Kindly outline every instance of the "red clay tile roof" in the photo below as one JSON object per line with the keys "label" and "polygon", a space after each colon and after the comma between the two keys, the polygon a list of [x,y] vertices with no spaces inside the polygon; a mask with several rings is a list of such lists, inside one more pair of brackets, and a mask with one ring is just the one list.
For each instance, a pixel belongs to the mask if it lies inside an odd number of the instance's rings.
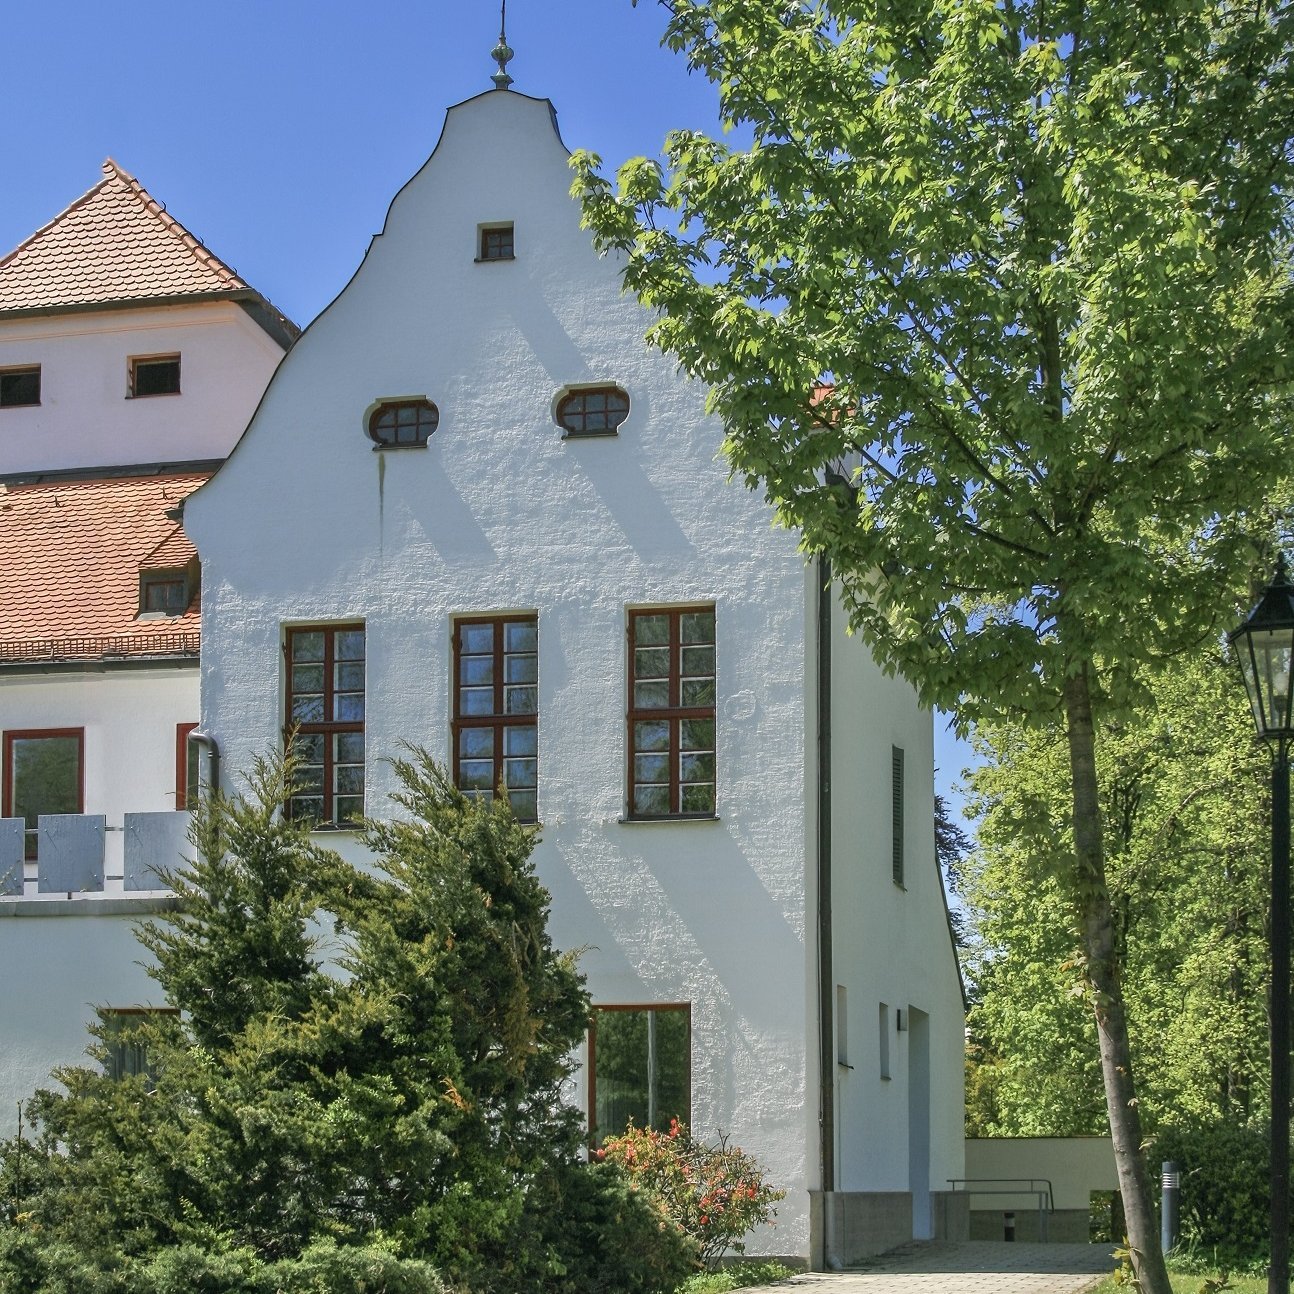
{"label": "red clay tile roof", "polygon": [[184,566],[196,553],[180,525],[165,514],[210,477],[208,472],[88,479],[66,479],[27,484],[0,484],[0,663],[33,660],[99,659],[114,656],[147,654],[197,654],[201,610],[196,595],[184,615],[139,617],[139,582],[141,569]]}
{"label": "red clay tile roof", "polygon": [[0,311],[56,309],[216,294],[254,295],[248,284],[175,220],[135,179],[109,159],[103,165],[104,179],[0,261]]}

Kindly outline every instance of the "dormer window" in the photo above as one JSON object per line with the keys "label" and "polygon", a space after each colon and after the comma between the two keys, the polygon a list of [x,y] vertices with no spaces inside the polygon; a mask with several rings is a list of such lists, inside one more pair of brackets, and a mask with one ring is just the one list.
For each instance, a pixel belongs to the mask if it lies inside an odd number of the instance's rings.
{"label": "dormer window", "polygon": [[141,615],[160,616],[178,616],[184,614],[188,609],[198,585],[198,569],[196,560],[183,567],[143,569],[140,573],[140,593],[139,606]]}
{"label": "dormer window", "polygon": [[129,393],[130,398],[180,394],[180,355],[168,355],[131,358],[130,364]]}
{"label": "dormer window", "polygon": [[612,385],[579,388],[569,391],[558,400],[555,412],[556,419],[568,437],[615,435],[629,413],[629,397],[622,388]]}
{"label": "dormer window", "polygon": [[482,262],[514,259],[514,225],[510,222],[505,223],[485,224],[478,226],[479,240],[479,250],[478,261]]}
{"label": "dormer window", "polygon": [[32,406],[40,405],[41,371],[38,365],[0,370],[0,408]]}
{"label": "dormer window", "polygon": [[425,398],[381,402],[369,415],[366,432],[378,448],[424,447],[438,426],[439,416],[437,407]]}

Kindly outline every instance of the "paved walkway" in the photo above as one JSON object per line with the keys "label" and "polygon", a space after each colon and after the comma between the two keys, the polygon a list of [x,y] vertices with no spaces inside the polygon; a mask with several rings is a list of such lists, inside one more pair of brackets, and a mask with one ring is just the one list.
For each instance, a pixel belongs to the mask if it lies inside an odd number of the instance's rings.
{"label": "paved walkway", "polygon": [[804,1273],[776,1285],[752,1288],[747,1294],[781,1294],[801,1290],[819,1294],[1076,1294],[1091,1288],[1115,1269],[1110,1247],[1099,1245],[966,1242],[913,1244],[869,1260],[864,1266],[842,1273]]}

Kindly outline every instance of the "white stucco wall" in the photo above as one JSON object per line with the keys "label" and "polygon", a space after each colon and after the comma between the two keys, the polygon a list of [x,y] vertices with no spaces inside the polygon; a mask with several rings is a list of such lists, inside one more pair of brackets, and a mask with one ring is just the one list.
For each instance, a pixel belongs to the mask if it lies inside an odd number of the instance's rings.
{"label": "white stucco wall", "polygon": [[[283,352],[237,303],[222,302],[0,319],[0,368],[40,364],[42,402],[37,406],[0,409],[0,474],[218,458],[227,454],[248,421]],[[175,353],[181,356],[181,394],[127,399],[130,358]]]}
{"label": "white stucco wall", "polygon": [[[933,733],[930,714],[917,705],[912,689],[899,679],[886,678],[861,640],[844,633],[845,616],[835,605],[832,667],[833,719],[833,901],[836,984],[846,987],[848,1067],[836,1067],[839,1190],[905,1191],[920,1184],[920,1145],[928,1139],[928,1187],[934,1191],[948,1190],[948,1179],[964,1176],[964,1013],[934,851]],[[904,750],[904,885],[893,882],[892,747]],[[888,1006],[889,1078],[881,1075],[880,1004]],[[928,1138],[921,1134],[923,1100],[918,1068],[927,1062],[929,1079]],[[907,1027],[897,1027],[900,1009]]]}
{"label": "white stucco wall", "polygon": [[[160,812],[176,809],[176,725],[198,721],[199,675],[196,664],[171,668],[141,669],[104,668],[40,673],[0,672],[0,731],[67,728],[84,728],[84,811],[108,816],[105,850],[106,890],[120,892],[123,854],[122,815],[128,812]],[[35,868],[28,864],[28,890],[34,894]]]}

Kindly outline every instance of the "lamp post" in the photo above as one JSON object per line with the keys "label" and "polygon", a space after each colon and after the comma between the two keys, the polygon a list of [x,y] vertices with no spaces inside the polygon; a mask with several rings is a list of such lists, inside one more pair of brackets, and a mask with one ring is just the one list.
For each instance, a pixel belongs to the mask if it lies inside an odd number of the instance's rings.
{"label": "lamp post", "polygon": [[1242,625],[1229,636],[1238,657],[1259,737],[1268,742],[1273,753],[1271,789],[1272,821],[1270,946],[1271,964],[1270,1009],[1271,1086],[1270,1177],[1270,1241],[1269,1294],[1289,1294],[1290,1170],[1289,1137],[1290,1097],[1290,861],[1289,750],[1294,733],[1292,674],[1294,667],[1294,590],[1282,555],[1272,582]]}

